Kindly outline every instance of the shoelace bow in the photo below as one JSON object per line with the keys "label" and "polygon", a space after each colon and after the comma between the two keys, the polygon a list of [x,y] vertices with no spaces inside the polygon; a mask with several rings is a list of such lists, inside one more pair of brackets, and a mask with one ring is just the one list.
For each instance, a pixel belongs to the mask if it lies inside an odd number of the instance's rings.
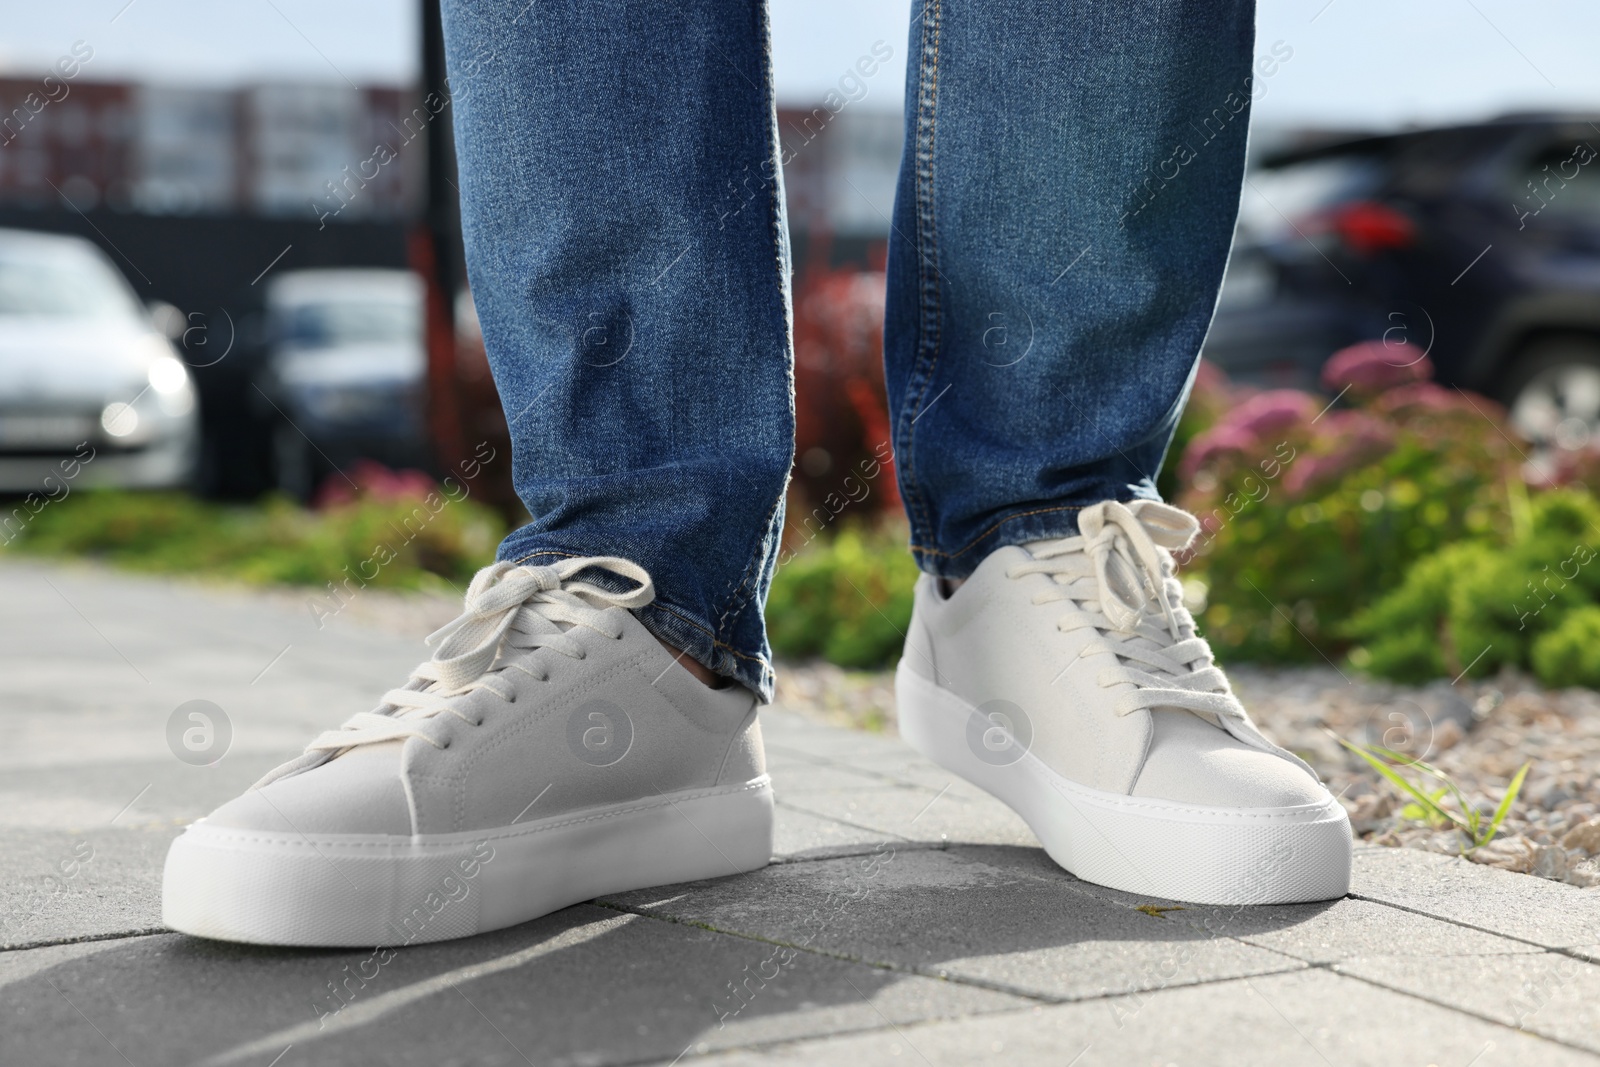
{"label": "shoelace bow", "polygon": [[1197,521],[1181,509],[1153,501],[1105,502],[1083,510],[1079,517],[1080,534],[1031,549],[1034,560],[1008,569],[1008,578],[1039,572],[1054,577],[1057,586],[1035,597],[1035,603],[1067,601],[1075,608],[1057,621],[1063,633],[1093,627],[1110,644],[1118,663],[1101,668],[1096,681],[1103,687],[1132,682],[1133,688],[1119,695],[1113,709],[1120,715],[1157,707],[1182,708],[1206,718],[1248,720],[1221,670],[1215,666],[1209,643],[1194,634],[1193,620],[1182,606],[1182,588],[1170,571],[1168,550],[1182,550],[1199,530]]}
{"label": "shoelace bow", "polygon": [[[509,703],[516,697],[494,666],[503,648],[526,650],[545,648],[575,659],[585,658],[581,645],[569,634],[572,627],[583,626],[619,640],[623,634],[614,617],[605,617],[607,607],[639,608],[655,597],[650,576],[643,568],[627,560],[613,557],[576,557],[551,566],[522,566],[500,561],[477,572],[468,589],[463,614],[426,638],[428,646],[437,646],[431,659],[416,667],[405,686],[385,692],[379,710],[355,714],[340,729],[325,731],[307,746],[306,753],[327,752],[415,736],[446,748],[422,726],[428,720],[444,712],[474,726],[482,721],[463,712],[456,699],[479,689],[488,689]],[[571,578],[591,566],[638,583],[638,588],[619,594]],[[548,679],[548,672],[536,658],[506,663],[503,668],[520,670],[538,680]]]}

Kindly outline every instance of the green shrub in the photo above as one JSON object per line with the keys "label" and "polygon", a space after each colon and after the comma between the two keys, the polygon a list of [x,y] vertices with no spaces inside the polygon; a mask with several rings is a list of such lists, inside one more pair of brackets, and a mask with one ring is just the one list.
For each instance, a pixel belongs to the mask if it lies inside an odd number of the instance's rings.
{"label": "green shrub", "polygon": [[1597,553],[1590,546],[1600,540],[1600,504],[1581,490],[1557,490],[1533,498],[1524,527],[1506,543],[1470,542],[1449,546],[1416,562],[1398,588],[1381,597],[1342,627],[1344,635],[1365,641],[1350,654],[1353,664],[1377,674],[1409,682],[1454,675],[1485,676],[1504,666],[1531,668],[1550,686],[1600,683],[1600,642],[1583,643],[1587,635],[1600,636],[1594,616],[1600,617],[1600,567],[1591,566]]}
{"label": "green shrub", "polygon": [[[1368,644],[1352,650],[1353,661],[1376,674],[1408,681],[1421,681],[1431,677],[1486,676],[1502,666],[1526,664],[1529,638],[1560,614],[1552,609],[1535,620],[1519,619],[1518,601],[1528,579],[1530,558],[1538,556],[1535,545],[1513,550],[1476,542],[1452,546],[1417,563],[1401,587],[1358,614],[1342,629],[1351,637],[1368,639]],[[1563,608],[1583,603],[1571,589],[1563,595]],[[1427,644],[1429,653],[1408,658],[1397,650],[1419,650]]]}
{"label": "green shrub", "polygon": [[1365,635],[1382,636],[1382,640],[1351,650],[1352,663],[1375,674],[1409,682],[1421,682],[1449,673],[1449,666],[1439,631],[1450,610],[1452,592],[1460,575],[1487,565],[1495,557],[1492,549],[1482,543],[1468,542],[1448,547],[1420,561],[1410,569],[1399,589],[1377,601],[1346,628],[1347,636],[1359,638]]}
{"label": "green shrub", "polygon": [[778,654],[798,658],[818,655],[841,666],[864,669],[890,666],[897,660],[911,615],[913,588],[919,572],[906,546],[903,530],[862,528],[850,525],[831,538],[818,539],[779,564],[765,611],[771,644]]}
{"label": "green shrub", "polygon": [[[1292,420],[1247,435],[1226,453],[1202,457],[1182,503],[1199,516],[1206,531],[1186,564],[1208,587],[1208,606],[1202,622],[1209,639],[1225,656],[1262,661],[1315,661],[1340,654],[1349,644],[1341,624],[1384,592],[1399,587],[1415,561],[1462,540],[1500,542],[1511,535],[1509,484],[1515,477],[1515,453],[1476,412],[1430,384],[1421,402],[1405,398],[1371,410],[1335,411],[1313,422],[1297,411]],[[1189,453],[1211,444],[1203,434]],[[1225,434],[1232,428],[1226,419],[1217,428]]]}
{"label": "green shrub", "polygon": [[1531,652],[1531,661],[1537,676],[1551,686],[1582,686],[1600,689],[1600,605],[1587,604],[1567,613],[1558,626],[1534,639]]}
{"label": "green shrub", "polygon": [[45,555],[89,557],[141,571],[214,575],[255,583],[323,585],[329,582],[408,588],[465,580],[491,560],[505,527],[497,513],[469,498],[451,499],[438,492],[401,497],[366,496],[313,512],[277,496],[251,506],[221,506],[176,493],[81,491],[39,510],[11,543],[16,550]]}
{"label": "green shrub", "polygon": [[[1428,361],[1405,346],[1373,341],[1338,352],[1325,367],[1323,384],[1337,404],[1289,389],[1260,393],[1220,386],[1229,403],[1186,446],[1180,461],[1182,504],[1202,520],[1203,534],[1180,562],[1185,576],[1206,592],[1201,629],[1224,657],[1265,661],[1317,661],[1348,656],[1352,666],[1406,682],[1490,674],[1506,666],[1533,670],[1547,685],[1600,685],[1600,565],[1589,566],[1600,546],[1600,504],[1581,486],[1600,483],[1600,448],[1548,456],[1534,486],[1525,481],[1531,468],[1504,411],[1491,401],[1434,385]],[[1207,411],[1218,411],[1214,387]]]}

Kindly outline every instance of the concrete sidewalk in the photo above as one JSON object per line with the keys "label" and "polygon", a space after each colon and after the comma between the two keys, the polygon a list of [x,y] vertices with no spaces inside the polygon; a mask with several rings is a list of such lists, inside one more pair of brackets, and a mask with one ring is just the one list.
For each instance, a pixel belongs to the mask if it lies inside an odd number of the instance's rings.
{"label": "concrete sidewalk", "polygon": [[[1450,1067],[1600,1062],[1600,894],[1416,851],[1360,848],[1353,896],[1326,904],[1261,908],[1179,907],[1078,882],[1051,864],[1007,808],[923,761],[900,742],[828,727],[779,707],[763,719],[779,804],[777,863],[750,876],[634,893],[579,906],[507,931],[391,953],[261,949],[207,942],[161,931],[158,882],[167,844],[176,832],[402,678],[424,653],[417,643],[335,619],[323,629],[282,602],[82,569],[0,564],[7,665],[0,794],[0,1064],[178,1065],[747,1063],[888,1064],[1434,1064]],[[212,746],[231,732],[225,757],[210,767],[182,762],[172,713],[192,699],[215,703],[231,730],[213,722]]]}

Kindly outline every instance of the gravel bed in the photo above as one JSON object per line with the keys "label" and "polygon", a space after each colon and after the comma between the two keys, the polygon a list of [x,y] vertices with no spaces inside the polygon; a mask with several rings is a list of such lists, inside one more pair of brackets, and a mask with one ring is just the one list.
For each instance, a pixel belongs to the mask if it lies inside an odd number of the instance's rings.
{"label": "gravel bed", "polygon": [[[1399,791],[1336,741],[1333,734],[1355,742],[1382,745],[1426,761],[1449,775],[1486,818],[1492,813],[1519,767],[1530,762],[1530,772],[1498,836],[1486,846],[1465,852],[1467,859],[1585,887],[1600,887],[1600,696],[1589,690],[1546,690],[1525,676],[1508,672],[1488,681],[1408,687],[1340,673],[1329,667],[1272,670],[1246,667],[1229,670],[1235,688],[1264,732],[1311,763],[1349,810],[1355,834],[1374,843],[1458,854],[1465,843],[1458,832],[1436,830],[1403,815]],[[1433,790],[1438,784],[1416,773],[1409,777]]]}
{"label": "gravel bed", "polygon": [[[1526,677],[1508,673],[1488,681],[1408,687],[1323,667],[1270,669],[1246,666],[1229,669],[1236,690],[1264,733],[1314,766],[1349,811],[1356,835],[1374,843],[1462,855],[1466,843],[1457,831],[1436,829],[1403,815],[1399,791],[1336,741],[1335,735],[1357,743],[1380,744],[1431,764],[1447,773],[1487,819],[1521,764],[1532,762],[1528,777],[1498,837],[1481,848],[1465,850],[1467,859],[1588,888],[1600,885],[1600,694],[1585,690],[1547,691]],[[886,672],[852,672],[824,663],[780,664],[776,700],[781,706],[829,723],[891,734],[895,732],[892,675]],[[1418,774],[1409,775],[1432,791],[1439,786]]]}

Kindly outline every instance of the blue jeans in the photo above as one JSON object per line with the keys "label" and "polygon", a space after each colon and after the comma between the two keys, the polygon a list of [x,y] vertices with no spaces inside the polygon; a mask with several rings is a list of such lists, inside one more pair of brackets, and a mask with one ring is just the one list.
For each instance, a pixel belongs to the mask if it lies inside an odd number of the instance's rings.
{"label": "blue jeans", "polygon": [[[778,553],[794,433],[789,258],[765,4],[748,0],[681,0],[665,4],[443,0],[467,264],[489,358],[512,431],[514,483],[533,520],[507,537],[500,558],[537,562],[578,555],[622,555],[648,568],[660,592],[640,617],[649,629],[707,666],[771,698],[773,671],[761,614]],[[1053,11],[1028,0],[922,0],[912,12],[906,98],[906,141],[890,235],[885,355],[895,463],[919,565],[945,577],[963,577],[997,546],[1074,533],[1077,509],[1107,498],[1155,497],[1154,479],[1186,398],[1226,261],[1241,183],[1252,80],[1253,0],[1173,0],[1149,5],[1083,0]]]}

